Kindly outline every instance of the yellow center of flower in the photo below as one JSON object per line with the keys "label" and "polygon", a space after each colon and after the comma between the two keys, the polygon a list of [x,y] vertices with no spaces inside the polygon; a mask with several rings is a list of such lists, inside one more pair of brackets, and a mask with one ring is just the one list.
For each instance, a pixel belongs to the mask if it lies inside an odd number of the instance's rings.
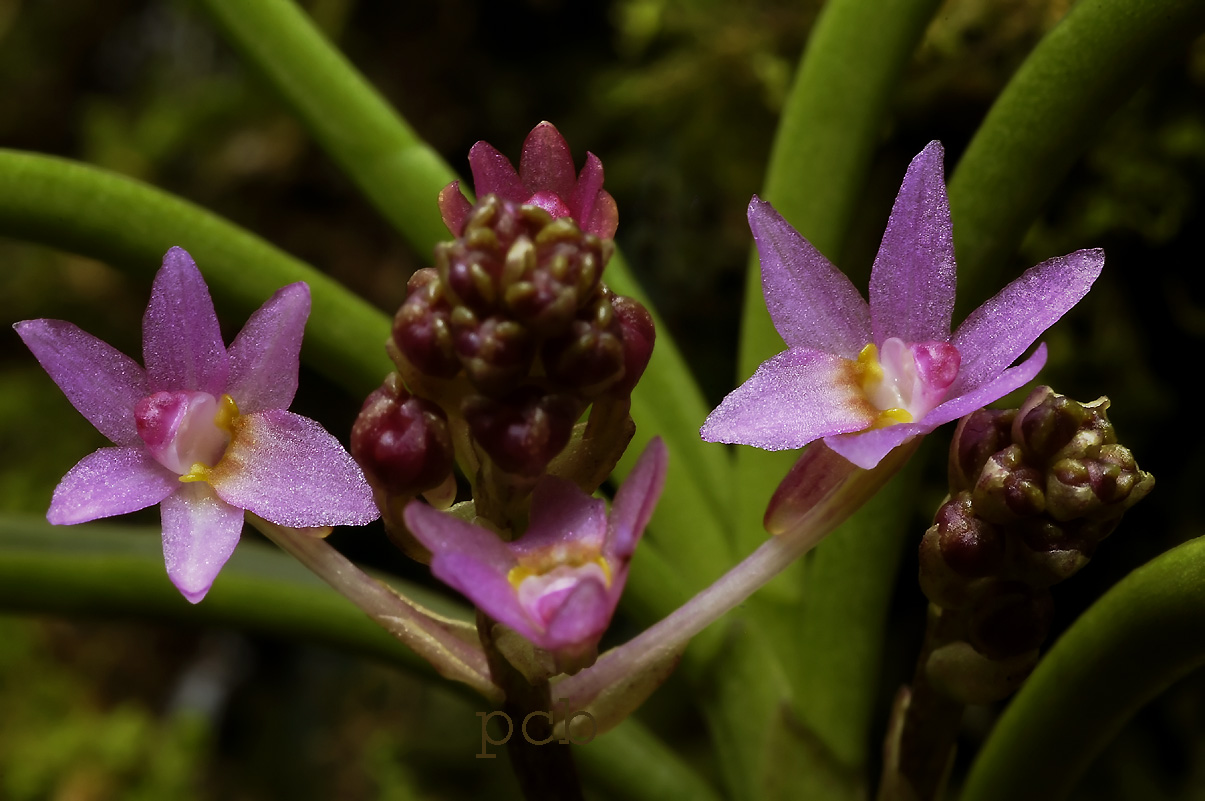
{"label": "yellow center of flower", "polygon": [[[235,432],[235,428],[240,416],[236,401],[228,394],[223,394],[218,400],[218,410],[214,418],[213,422],[216,427],[224,431],[233,439]],[[216,465],[208,465],[202,462],[194,462],[188,472],[179,476],[179,481],[186,483],[202,481],[208,482]]]}
{"label": "yellow center of flower", "polygon": [[869,428],[882,428],[901,423],[909,423],[914,421],[913,415],[905,408],[890,404],[898,399],[898,395],[891,391],[893,383],[887,374],[879,360],[877,347],[871,342],[863,348],[854,363],[855,378],[867,400],[877,411],[877,415]]}
{"label": "yellow center of flower", "polygon": [[548,558],[548,555],[541,559],[522,562],[508,572],[507,579],[517,590],[527,579],[547,576],[555,571],[576,572],[583,568],[594,566],[601,570],[606,586],[610,586],[612,579],[612,571],[606,559],[600,555],[593,558],[575,558],[571,556],[559,554],[568,558]]}

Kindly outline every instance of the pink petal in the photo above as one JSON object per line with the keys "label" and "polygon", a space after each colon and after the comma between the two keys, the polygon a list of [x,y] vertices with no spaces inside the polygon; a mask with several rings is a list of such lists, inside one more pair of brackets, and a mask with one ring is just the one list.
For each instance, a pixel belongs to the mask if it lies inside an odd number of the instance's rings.
{"label": "pink petal", "polygon": [[528,205],[532,205],[540,208],[547,212],[554,219],[569,217],[574,217],[572,210],[562,199],[560,195],[546,190],[537,192],[525,201]]}
{"label": "pink petal", "polygon": [[338,441],[314,421],[284,410],[267,410],[239,417],[235,425],[235,435],[219,464],[212,471],[209,480],[218,496],[227,503],[249,511],[275,524],[293,527],[309,527],[365,524],[379,517],[370,489],[359,467]]}
{"label": "pink petal", "polygon": [[769,450],[779,450],[799,448],[820,437],[864,429],[871,425],[877,416],[852,378],[852,363],[837,356],[801,348],[792,348],[764,362],[752,377],[726,397],[708,417],[700,431],[704,441],[746,444]]}
{"label": "pink petal", "polygon": [[771,204],[754,196],[748,208],[748,218],[760,257],[763,291],[768,309],[777,330],[789,347],[810,349],[853,359],[871,340],[870,315],[868,306],[851,282],[775,211]]}
{"label": "pink petal", "polygon": [[516,591],[507,578],[507,574],[497,572],[492,565],[484,564],[474,553],[450,551],[445,550],[434,554],[431,565],[432,574],[461,593],[492,619],[509,627],[529,640],[538,642],[544,634],[543,628],[524,611],[519,602]]}
{"label": "pink petal", "polygon": [[618,213],[616,203],[611,195],[604,190],[600,192],[595,203],[594,211],[589,220],[580,221],[583,231],[593,234],[603,239],[612,239],[617,229],[618,223]]}
{"label": "pink petal", "polygon": [[530,195],[509,160],[491,145],[483,141],[479,141],[470,149],[469,160],[474,182],[474,192],[479,200],[488,194],[496,194],[504,199],[519,203],[525,202]]}
{"label": "pink petal", "polygon": [[552,476],[542,476],[532,493],[530,521],[526,532],[510,546],[518,554],[529,553],[562,544],[578,546],[601,553],[607,530],[606,502],[586,494],[572,482]]}
{"label": "pink petal", "polygon": [[910,164],[892,210],[883,239],[872,269],[869,295],[874,342],[880,346],[886,338],[896,336],[907,342],[930,341],[948,342],[955,295],[956,276],[951,224],[942,163],[943,151],[940,142],[932,141]]}
{"label": "pink petal", "polygon": [[825,437],[824,442],[829,448],[858,467],[869,470],[873,468],[892,450],[911,437],[928,433],[932,427],[917,423],[902,423],[872,430]]}
{"label": "pink petal", "polygon": [[1033,354],[1021,364],[1003,371],[1000,375],[962,395],[954,397],[933,409],[921,422],[932,428],[962,417],[995,401],[1026,384],[1035,378],[1046,362],[1047,352],[1045,343],[1040,343]]}
{"label": "pink petal", "polygon": [[177,476],[160,465],[140,447],[108,447],[97,450],[85,457],[66,474],[54,491],[47,518],[52,524],[69,525],[137,511],[159,503],[182,486]]}
{"label": "pink petal", "polygon": [[586,162],[578,177],[572,197],[566,198],[580,227],[585,231],[594,213],[604,182],[604,171],[601,161],[592,153],[587,152],[586,157]]}
{"label": "pink petal", "polygon": [[455,236],[460,236],[472,206],[469,201],[461,191],[459,181],[453,181],[440,191],[437,202],[440,209],[442,218],[449,231]]}
{"label": "pink petal", "polygon": [[103,434],[116,444],[133,446],[139,443],[133,411],[135,404],[149,393],[144,370],[134,360],[68,322],[40,319],[15,323],[14,328],[38,361],[76,409]]}
{"label": "pink petal", "polygon": [[539,644],[546,649],[555,650],[596,641],[605,631],[613,614],[618,595],[612,596],[597,580],[582,580],[572,591],[549,622],[547,632]]}
{"label": "pink petal", "polygon": [[668,465],[668,450],[660,437],[653,437],[627,477],[616,492],[609,519],[608,555],[620,560],[630,558],[652,515],[663,488]]}
{"label": "pink petal", "polygon": [[522,182],[530,195],[545,189],[551,191],[567,200],[573,197],[576,187],[576,173],[570,149],[564,138],[551,123],[545,121],[540,123],[530,132],[523,145],[519,172]]}
{"label": "pink petal", "polygon": [[962,355],[962,370],[951,392],[961,394],[991,379],[1011,364],[1048,328],[1084,297],[1102,270],[1105,256],[1101,249],[1079,251],[1043,262],[1031,268],[972,313],[959,327],[952,342]]}
{"label": "pink petal", "polygon": [[153,283],[150,301],[143,320],[143,354],[150,391],[200,390],[219,397],[225,390],[228,371],[228,359],[212,300],[203,278],[189,254],[179,247],[173,247],[167,253]]}
{"label": "pink petal", "polygon": [[305,325],[311,306],[309,287],[304,283],[299,282],[281,288],[253,314],[229,348],[230,370],[227,392],[233,397],[242,415],[266,409],[285,409],[291,404],[298,385],[299,357]]}
{"label": "pink petal", "polygon": [[191,603],[197,603],[205,597],[216,577],[233,552],[240,538],[244,517],[243,511],[220,500],[205,482],[191,482],[181,486],[179,491],[163,500],[161,510],[164,555],[167,573],[171,581]]}
{"label": "pink petal", "polygon": [[509,547],[498,535],[446,513],[438,511],[418,500],[408,503],[403,513],[406,525],[418,540],[436,556],[443,553],[459,553],[468,555],[494,572],[504,576],[519,563]]}

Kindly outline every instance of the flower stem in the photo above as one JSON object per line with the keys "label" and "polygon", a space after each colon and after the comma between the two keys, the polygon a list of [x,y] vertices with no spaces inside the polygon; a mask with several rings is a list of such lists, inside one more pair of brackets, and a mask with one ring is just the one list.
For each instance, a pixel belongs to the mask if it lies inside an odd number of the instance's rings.
{"label": "flower stem", "polygon": [[939,797],[948,771],[965,705],[939,691],[928,678],[927,665],[932,652],[945,643],[959,638],[962,632],[955,622],[953,631],[950,617],[931,612],[922,649],[918,659],[911,687],[903,688],[893,710],[885,752],[887,761],[877,797],[878,801],[902,801],[906,799],[925,801]]}
{"label": "flower stem", "polygon": [[[507,741],[507,751],[522,792],[526,801],[583,801],[582,790],[570,749],[554,741],[553,706],[549,682],[545,678],[532,683],[494,646],[492,631],[494,623],[483,613],[478,611],[477,627],[493,679],[505,692],[503,710],[511,721],[512,731]],[[517,736],[513,728],[519,728]]]}
{"label": "flower stem", "polygon": [[446,678],[467,684],[492,701],[502,700],[502,692],[490,677],[490,670],[472,624],[440,616],[409,600],[391,588],[367,575],[323,539],[311,533],[274,524],[248,513],[247,520],[282,549],[289,553],[367,614],[375,621],[429,662]]}

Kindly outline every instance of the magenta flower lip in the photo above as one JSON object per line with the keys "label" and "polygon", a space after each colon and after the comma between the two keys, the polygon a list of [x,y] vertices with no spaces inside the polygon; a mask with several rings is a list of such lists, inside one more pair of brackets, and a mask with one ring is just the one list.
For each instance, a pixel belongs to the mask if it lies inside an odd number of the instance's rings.
{"label": "magenta flower lip", "polygon": [[[584,233],[593,234],[604,240],[613,238],[618,224],[617,206],[611,195],[602,189],[604,174],[602,162],[588,151],[584,168],[577,174],[568,144],[553,124],[545,121],[533,128],[524,143],[518,172],[505,156],[490,144],[480,140],[470,149],[469,160],[478,199],[493,193],[510,202],[540,206],[554,218],[571,217]],[[472,206],[459,190],[459,180],[441,190],[439,204],[444,222],[455,236],[460,236]]]}
{"label": "magenta flower lip", "polygon": [[956,279],[952,234],[940,143],[933,141],[911,162],[893,208],[871,273],[869,304],[849,280],[778,214],[770,204],[754,196],[747,214],[760,257],[764,295],[771,318],[789,349],[768,360],[709,415],[700,432],[703,440],[751,445],[770,450],[795,449],[819,439],[856,466],[870,470],[897,445],[976,410],[1031,381],[1046,362],[1044,343],[1020,365],[1010,366],[1054,323],[1085,295],[1104,266],[1103,250],[1081,250],[1032,267],[977,309],[951,334]]}
{"label": "magenta flower lip", "polygon": [[654,437],[617,493],[609,515],[604,501],[590,497],[569,481],[544,475],[533,491],[529,529],[519,538],[507,544],[494,532],[471,524],[416,501],[408,505],[403,516],[412,533],[433,553],[431,567],[434,575],[472,600],[482,611],[556,657],[559,663],[582,667],[583,656],[590,662],[598,641],[609,624],[625,584],[632,554],[651,516],[664,483],[668,452],[662,440]]}
{"label": "magenta flower lip", "polygon": [[47,517],[54,524],[75,524],[161,505],[165,562],[170,579],[191,603],[201,601],[239,541],[245,510],[279,525],[301,528],[363,524],[380,516],[362,472],[336,439],[314,421],[286,411],[297,390],[301,339],[310,308],[309,288],[302,282],[283,287],[255,312],[229,348],[224,345],[214,307],[203,277],[187,252],[172,247],[155,278],[143,323],[143,366],[68,322],[42,319],[15,323],[14,329],[79,412],[116,445],[93,452],[70,470],[55,490]]}

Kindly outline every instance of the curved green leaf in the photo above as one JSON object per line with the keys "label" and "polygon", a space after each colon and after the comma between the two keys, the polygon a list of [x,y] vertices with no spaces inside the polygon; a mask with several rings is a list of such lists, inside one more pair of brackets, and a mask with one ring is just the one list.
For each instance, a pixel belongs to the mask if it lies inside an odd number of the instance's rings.
{"label": "curved green leaf", "polygon": [[[49,613],[73,616],[126,617],[188,625],[229,626],[322,644],[380,659],[434,678],[434,669],[291,557],[272,548],[243,543],[235,552],[203,603],[194,606],[184,599],[168,579],[164,569],[160,532],[154,528],[95,523],[69,527],[52,526],[43,519],[25,516],[0,516],[0,608],[11,611]],[[424,605],[450,617],[471,619],[471,613],[418,586],[391,579],[389,583]],[[479,703],[479,696],[463,687],[464,694]]]}
{"label": "curved green leaf", "polygon": [[973,764],[962,795],[962,801],[1054,800],[1064,798],[1084,769],[1139,708],[1183,675],[1205,664],[1205,538],[1200,537],[1171,550],[1132,572],[1090,607],[1053,646],[1007,708]]}
{"label": "curved green leaf", "polygon": [[1179,52],[1205,28],[1205,4],[1197,0],[1081,0],[1040,42],[997,99],[964,154],[948,185],[959,269],[961,308],[970,309],[1002,283],[1003,270],[1042,206],[1106,120],[1170,57]]}

